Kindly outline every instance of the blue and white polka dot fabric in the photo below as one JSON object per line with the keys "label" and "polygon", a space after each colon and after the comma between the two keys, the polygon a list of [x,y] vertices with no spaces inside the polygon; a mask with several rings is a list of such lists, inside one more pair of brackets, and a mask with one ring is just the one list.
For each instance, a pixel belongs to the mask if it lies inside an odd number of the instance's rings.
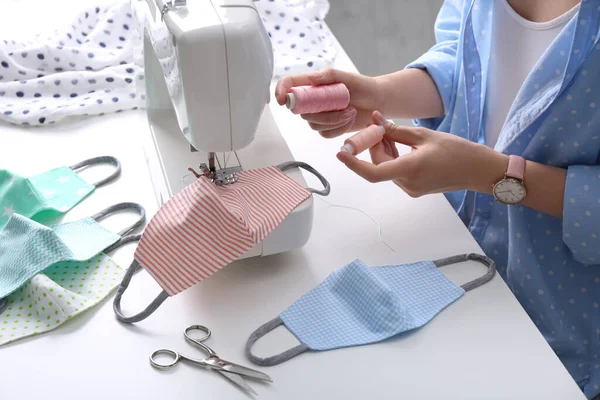
{"label": "blue and white polka dot fabric", "polygon": [[329,2],[325,0],[282,0],[278,1],[270,0],[255,3],[260,14],[264,25],[271,39],[274,55],[274,79],[278,79],[283,76],[321,70],[332,65],[336,52],[335,46],[332,35],[322,22],[329,11]]}
{"label": "blue and white polka dot fabric", "polygon": [[[567,169],[564,213],[562,221],[523,206],[507,206],[497,202],[489,195],[466,192],[449,193],[447,197],[488,256],[496,261],[500,273],[544,336],[589,399],[600,394],[600,107],[600,0],[582,0],[578,13],[554,41],[525,82],[516,98],[496,147],[499,152],[519,155],[536,162]],[[490,46],[494,1],[472,0],[453,0],[444,2],[436,25],[437,45],[408,67],[428,69],[442,96],[446,115],[442,118],[415,121],[419,125],[455,134],[475,142],[484,143],[483,120],[487,112],[484,101]]]}
{"label": "blue and white polka dot fabric", "polygon": [[68,116],[96,115],[137,108],[144,105],[144,94],[139,92],[135,80],[143,80],[143,69],[133,62],[132,39],[131,31],[134,23],[128,2],[119,1],[110,6],[92,7],[82,11],[76,21],[62,29],[58,29],[52,37],[43,38],[38,36],[25,42],[6,40],[0,41],[0,118],[10,123],[25,125],[44,125],[54,123]]}
{"label": "blue and white polka dot fabric", "polygon": [[[26,41],[0,40],[0,119],[10,123],[27,126],[52,124],[71,116],[98,115],[145,107],[145,96],[140,21],[136,20],[130,0],[116,0],[108,6],[104,5],[85,9],[73,23],[56,31],[54,35],[43,38],[39,36]],[[330,7],[327,0],[279,0],[257,2],[256,6],[271,38],[274,54],[274,78],[325,68],[331,64],[335,56],[335,48],[331,34],[322,23]]]}

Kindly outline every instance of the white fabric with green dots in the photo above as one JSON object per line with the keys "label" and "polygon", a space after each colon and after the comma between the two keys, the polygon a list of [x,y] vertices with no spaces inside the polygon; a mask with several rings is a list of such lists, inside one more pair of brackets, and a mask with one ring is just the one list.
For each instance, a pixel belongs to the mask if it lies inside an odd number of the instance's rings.
{"label": "white fabric with green dots", "polygon": [[92,259],[84,262],[76,262],[72,261],[57,263],[43,272],[36,275],[18,290],[7,297],[8,307],[0,316],[0,346],[25,337],[31,336],[52,330],[77,315],[93,307],[105,298],[116,288],[123,278],[125,271],[111,260],[109,256],[102,253]]}

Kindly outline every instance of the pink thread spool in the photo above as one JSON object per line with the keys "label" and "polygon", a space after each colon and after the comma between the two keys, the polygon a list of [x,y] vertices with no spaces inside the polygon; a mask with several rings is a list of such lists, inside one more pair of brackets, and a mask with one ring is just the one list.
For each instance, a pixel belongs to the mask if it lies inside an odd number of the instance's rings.
{"label": "pink thread spool", "polygon": [[349,153],[355,156],[372,147],[383,140],[385,133],[385,128],[382,126],[376,125],[372,125],[360,131],[350,138],[346,139],[340,151]]}
{"label": "pink thread spool", "polygon": [[343,110],[349,105],[350,99],[350,93],[346,86],[342,83],[335,83],[335,84],[316,86],[301,86],[292,88],[290,93],[287,94],[286,106],[295,114],[310,114],[331,111]]}

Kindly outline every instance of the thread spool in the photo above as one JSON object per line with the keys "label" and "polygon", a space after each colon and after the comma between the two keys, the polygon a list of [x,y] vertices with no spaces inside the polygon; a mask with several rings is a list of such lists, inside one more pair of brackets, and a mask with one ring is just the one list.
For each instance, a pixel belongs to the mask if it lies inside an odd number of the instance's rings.
{"label": "thread spool", "polygon": [[286,106],[295,114],[310,114],[331,111],[336,111],[345,109],[349,105],[350,99],[350,93],[346,86],[342,83],[335,83],[335,84],[316,86],[300,86],[292,88],[290,92],[287,96]]}
{"label": "thread spool", "polygon": [[340,151],[349,153],[355,156],[372,147],[383,140],[385,133],[385,127],[378,125],[372,125],[360,131],[350,138],[346,139],[343,146],[341,147]]}

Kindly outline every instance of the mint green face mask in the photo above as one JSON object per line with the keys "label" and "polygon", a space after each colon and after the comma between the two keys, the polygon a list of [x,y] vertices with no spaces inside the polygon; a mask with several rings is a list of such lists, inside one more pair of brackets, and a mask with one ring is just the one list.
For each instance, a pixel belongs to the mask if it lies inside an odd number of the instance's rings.
{"label": "mint green face mask", "polygon": [[49,268],[37,274],[6,298],[6,310],[0,313],[0,346],[25,338],[51,331],[102,302],[118,287],[126,271],[114,262],[107,254],[119,247],[131,242],[137,242],[142,235],[136,234],[122,237],[120,241],[87,261],[65,261],[54,264]]}
{"label": "mint green face mask", "polygon": [[[85,198],[97,188],[112,181],[119,176],[121,169],[119,161],[115,157],[103,156],[84,161],[69,167],[60,167],[32,177],[26,178],[6,170],[0,169],[0,230],[4,227],[12,215],[16,213],[37,222],[43,222],[56,218],[70,210]],[[115,171],[108,177],[98,182],[91,184],[79,177],[75,171],[98,164],[110,164],[115,166]]]}
{"label": "mint green face mask", "polygon": [[[6,305],[6,296],[11,295],[37,274],[48,269],[61,262],[82,262],[90,259],[102,252],[111,250],[127,239],[122,238],[143,224],[145,220],[145,209],[137,203],[120,203],[107,208],[103,211],[92,216],[75,221],[53,225],[48,227],[15,213],[0,232],[0,314]],[[131,210],[138,214],[138,220],[118,233],[110,231],[99,224],[100,221],[118,212]]]}

